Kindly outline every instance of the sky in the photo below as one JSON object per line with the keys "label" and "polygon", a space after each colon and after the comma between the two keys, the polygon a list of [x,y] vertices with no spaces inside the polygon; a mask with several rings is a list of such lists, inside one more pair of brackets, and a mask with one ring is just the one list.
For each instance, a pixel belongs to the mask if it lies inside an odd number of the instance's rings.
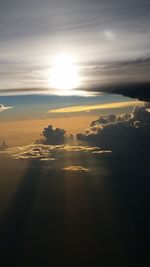
{"label": "sky", "polygon": [[[43,127],[51,123],[60,126],[65,125],[67,131],[75,133],[88,127],[91,121],[95,119],[100,115],[106,115],[110,113],[119,114],[130,111],[139,101],[149,101],[150,97],[149,90],[150,80],[149,76],[150,62],[150,20],[149,16],[150,4],[147,0],[142,1],[138,0],[126,1],[112,0],[83,0],[79,1],[61,0],[33,0],[21,1],[17,0],[9,1],[2,1],[0,11],[0,101],[1,141],[6,137],[10,144],[29,142],[39,135]],[[27,139],[18,139],[17,135],[12,138],[12,130],[17,133],[24,131],[24,136],[29,135]],[[74,123],[67,123],[67,118],[74,118]],[[22,123],[26,123],[26,127],[22,127]],[[32,134],[27,132],[32,129]]]}
{"label": "sky", "polygon": [[95,97],[67,96],[47,95],[35,95],[1,96],[0,98],[3,105],[0,106],[0,141],[5,140],[9,146],[23,145],[27,145],[32,142],[39,137],[44,127],[51,124],[55,127],[65,128],[66,132],[71,134],[75,134],[82,131],[90,125],[91,121],[95,120],[100,115],[107,115],[111,113],[119,114],[126,112],[131,112],[134,106],[140,102],[120,95],[114,95],[104,94],[99,96]]}
{"label": "sky", "polygon": [[150,8],[150,4],[148,0],[134,0],[130,1],[108,0],[95,0],[91,1],[87,0],[74,1],[66,0],[32,0],[22,1],[16,0],[10,1],[6,0],[2,0],[0,11],[0,69],[0,94],[42,93],[57,93],[49,84],[49,80],[54,58],[61,54],[70,54],[78,68],[81,78],[80,88],[92,92],[96,86],[100,92],[102,85],[134,83],[137,82],[149,82],[150,48],[150,31],[149,27],[150,21],[149,14]]}
{"label": "sky", "polygon": [[150,47],[150,0],[0,0],[0,218],[0,257],[5,266],[28,266],[30,261],[30,266],[94,266],[107,266],[133,267],[150,266],[150,233],[149,229],[150,223],[149,209],[150,205],[150,181],[149,177],[150,169]]}

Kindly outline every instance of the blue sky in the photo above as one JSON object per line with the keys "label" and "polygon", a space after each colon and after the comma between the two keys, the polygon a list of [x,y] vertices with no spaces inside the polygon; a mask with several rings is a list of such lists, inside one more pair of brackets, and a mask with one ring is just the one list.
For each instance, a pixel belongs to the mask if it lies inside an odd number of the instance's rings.
{"label": "blue sky", "polygon": [[[131,101],[131,99],[123,96],[116,95],[103,94],[103,95],[94,97],[90,97],[68,96],[48,96],[37,95],[15,96],[4,96],[0,98],[1,102],[6,106],[12,107],[13,108],[0,113],[0,117],[1,121],[7,121],[25,119],[36,119],[49,118],[54,117],[61,116],[61,114],[50,114],[46,113],[50,110],[52,110],[67,107],[78,106],[102,104],[107,103],[111,103]],[[100,114],[100,111],[94,111],[92,113]],[[83,112],[84,115],[88,115],[87,112]],[[62,115],[66,116],[66,114],[62,114]]]}

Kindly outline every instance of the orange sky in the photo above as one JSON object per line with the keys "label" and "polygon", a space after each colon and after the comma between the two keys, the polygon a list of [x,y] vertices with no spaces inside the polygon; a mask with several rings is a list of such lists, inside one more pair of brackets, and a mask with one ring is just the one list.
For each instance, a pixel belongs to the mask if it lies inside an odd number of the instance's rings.
{"label": "orange sky", "polygon": [[25,145],[29,144],[35,140],[40,138],[40,132],[41,134],[43,128],[47,126],[52,124],[54,127],[65,128],[67,132],[67,133],[71,133],[75,134],[83,131],[90,125],[91,121],[95,120],[99,116],[95,115],[90,115],[86,116],[79,116],[56,118],[47,119],[31,120],[16,121],[2,122],[0,124],[0,137],[3,141],[4,139],[8,145],[11,146]]}

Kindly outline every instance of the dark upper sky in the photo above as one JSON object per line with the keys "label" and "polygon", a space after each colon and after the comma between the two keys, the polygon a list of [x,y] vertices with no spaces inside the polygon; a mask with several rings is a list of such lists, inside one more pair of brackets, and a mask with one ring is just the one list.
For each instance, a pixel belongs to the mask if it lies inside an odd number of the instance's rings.
{"label": "dark upper sky", "polygon": [[[150,48],[150,0],[128,0],[124,1],[116,0],[78,0],[74,1],[68,0],[28,0],[24,1],[16,0],[2,0],[0,4],[0,78],[0,88],[1,92],[6,89],[47,87],[49,74],[53,56],[65,53],[69,53],[80,68],[81,75],[85,83],[90,85],[109,82],[132,81],[149,81],[149,64]],[[130,64],[124,66],[125,62],[130,62]]]}

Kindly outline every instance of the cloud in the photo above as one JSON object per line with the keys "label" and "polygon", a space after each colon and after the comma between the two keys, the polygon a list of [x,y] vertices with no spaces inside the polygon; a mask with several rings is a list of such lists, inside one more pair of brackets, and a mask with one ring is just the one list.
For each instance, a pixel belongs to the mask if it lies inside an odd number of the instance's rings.
{"label": "cloud", "polygon": [[149,102],[150,100],[150,82],[122,82],[118,83],[109,85],[99,85],[92,89],[95,92],[103,92],[113,94],[120,94],[127,97],[136,98],[140,100],[141,101],[145,101]]}
{"label": "cloud", "polygon": [[51,126],[50,124],[47,128],[46,126],[42,132],[42,135],[44,139],[39,141],[40,142],[47,145],[57,145],[64,144],[66,140],[65,131],[64,129],[57,128],[53,128],[52,124]]}
{"label": "cloud", "polygon": [[[119,153],[126,153],[134,154],[138,151],[141,155],[149,153],[150,145],[150,141],[149,137],[150,131],[150,103],[144,103],[134,107],[133,112],[125,114],[120,115],[116,115],[112,114],[107,116],[101,116],[96,120],[91,122],[90,127],[82,133],[78,133],[76,136],[77,141],[75,146],[74,137],[72,136],[67,136],[64,129],[54,128],[51,124],[42,131],[42,136],[41,140],[37,140],[34,145],[19,148],[15,148],[14,150],[9,149],[8,153],[10,153],[15,158],[25,158],[27,159],[32,158],[44,160],[53,160],[69,152],[83,153],[88,152],[94,154],[109,153],[112,151]],[[80,142],[81,146],[77,144],[77,142]]]}
{"label": "cloud", "polygon": [[64,167],[63,169],[67,171],[72,171],[75,172],[73,171],[80,172],[89,172],[90,170],[89,169],[82,166],[77,166],[71,165],[73,166]]}
{"label": "cloud", "polygon": [[35,144],[31,144],[31,145],[19,147],[8,148],[6,152],[9,155],[14,159],[36,159],[40,160],[45,161],[49,160],[52,161],[62,158],[66,155],[66,156],[71,154],[74,155],[93,155],[98,153],[99,154],[105,154],[112,153],[109,151],[103,151],[98,147],[85,146],[75,145],[53,145]]}
{"label": "cloud", "polygon": [[9,109],[13,109],[11,108],[13,107],[5,106],[2,104],[0,104],[0,112],[2,112]]}
{"label": "cloud", "polygon": [[86,90],[90,92],[101,93],[101,92],[113,94],[120,94],[127,97],[136,98],[142,101],[150,101],[150,82],[149,75],[150,63],[150,59],[149,54],[148,56],[132,59],[126,59],[110,61],[98,63],[88,64],[88,68],[83,69],[84,75],[88,74],[89,80],[92,76],[94,77],[87,86]]}
{"label": "cloud", "polygon": [[75,138],[73,134],[66,135],[66,131],[63,129],[57,128],[53,128],[52,124],[51,126],[50,124],[49,126],[45,127],[42,132],[41,137],[42,135],[42,139],[38,140],[35,141],[36,144],[54,145],[70,144],[74,144],[75,140]]}
{"label": "cloud", "polygon": [[[137,98],[143,101],[150,101],[150,80],[149,76],[150,62],[150,57],[148,53],[144,55],[138,56],[133,55],[129,56],[124,50],[124,52],[121,58],[113,56],[112,59],[110,55],[107,59],[102,58],[98,60],[90,59],[85,62],[80,61],[79,68],[81,77],[81,81],[83,79],[84,83],[81,82],[80,87],[72,90],[71,94],[85,96],[98,94],[102,92],[109,93],[119,94],[130,97]],[[33,66],[27,68],[26,63],[25,65],[27,69],[21,70],[22,80],[18,83],[18,78],[16,82],[8,86],[1,84],[0,95],[19,95],[42,94],[48,94],[57,95],[66,94],[59,91],[49,87],[47,81],[49,77],[50,66],[46,64],[47,65],[42,67],[46,69],[44,71],[38,66],[33,64]],[[105,38],[110,39],[113,32],[109,31],[103,31]],[[15,71],[14,75],[10,73],[9,78],[11,74],[15,78],[17,72],[20,78],[20,65],[17,64],[17,68]],[[26,79],[26,86],[21,87]],[[115,40],[110,44],[117,42]],[[110,42],[107,42],[109,46]],[[5,74],[8,76],[8,73]],[[115,47],[116,50],[116,44]]]}
{"label": "cloud", "polygon": [[150,104],[147,104],[139,106],[136,106],[131,114],[125,114],[117,116],[118,115],[112,115],[101,117],[97,120],[92,122],[90,127],[83,133],[77,134],[77,140],[81,141],[88,145],[95,146],[99,146],[103,149],[107,149],[119,153],[133,153],[131,154],[140,153],[142,154],[149,153],[150,145],[150,141],[149,137],[150,131],[150,113],[146,110],[149,108]]}
{"label": "cloud", "polygon": [[61,108],[52,110],[50,110],[46,113],[66,113],[83,112],[95,110],[104,109],[112,109],[128,107],[137,105],[138,103],[138,101],[125,101],[123,102],[118,102],[102,104],[91,105],[77,106]]}

